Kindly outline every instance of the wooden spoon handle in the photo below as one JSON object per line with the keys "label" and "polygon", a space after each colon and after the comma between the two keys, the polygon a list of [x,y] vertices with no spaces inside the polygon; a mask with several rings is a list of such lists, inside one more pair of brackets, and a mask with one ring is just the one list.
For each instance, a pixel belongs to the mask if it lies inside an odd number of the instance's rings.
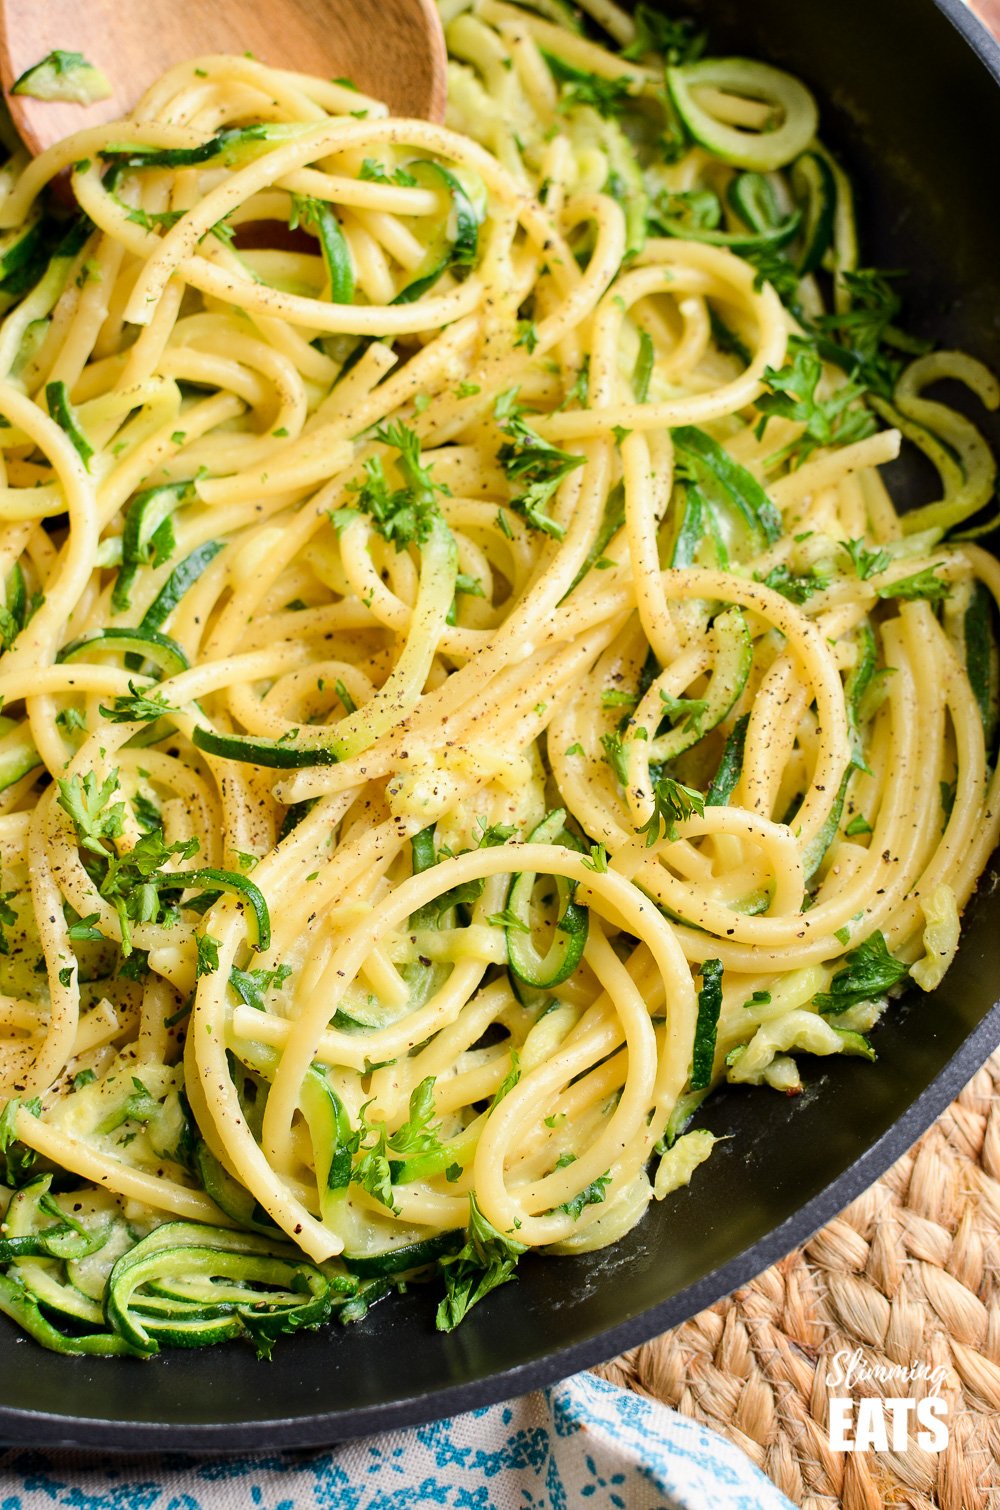
{"label": "wooden spoon handle", "polygon": [[0,81],[5,91],[29,68],[56,49],[79,52],[104,72],[115,93],[111,98],[86,106],[7,95],[14,126],[34,154],[71,132],[117,118],[132,109],[145,90],[168,67],[198,55],[247,52],[269,65],[353,80],[360,89],[386,101],[395,114],[443,120],[446,85],[446,53],[440,21],[432,0],[229,0],[23,0],[0,0]]}

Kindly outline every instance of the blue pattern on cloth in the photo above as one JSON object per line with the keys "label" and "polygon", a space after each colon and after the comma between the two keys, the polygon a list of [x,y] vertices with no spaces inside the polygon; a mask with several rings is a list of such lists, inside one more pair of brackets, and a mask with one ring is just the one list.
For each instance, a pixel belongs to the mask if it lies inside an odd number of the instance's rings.
{"label": "blue pattern on cloth", "polygon": [[740,1450],[709,1429],[665,1407],[586,1373],[549,1389],[419,1427],[387,1433],[320,1451],[302,1450],[239,1457],[133,1456],[13,1448],[0,1454],[0,1510],[332,1510],[571,1510],[775,1510],[791,1510],[791,1504]]}

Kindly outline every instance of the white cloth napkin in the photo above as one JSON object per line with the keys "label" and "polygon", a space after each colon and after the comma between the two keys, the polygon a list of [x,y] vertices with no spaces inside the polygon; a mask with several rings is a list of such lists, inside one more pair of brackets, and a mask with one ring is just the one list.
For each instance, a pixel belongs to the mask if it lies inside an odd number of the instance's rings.
{"label": "white cloth napkin", "polygon": [[15,1448],[0,1454],[0,1510],[225,1510],[486,1510],[761,1510],[791,1510],[791,1504],[742,1452],[709,1429],[664,1406],[583,1373],[549,1389],[430,1424],[387,1433],[331,1448],[234,1457],[136,1456]]}

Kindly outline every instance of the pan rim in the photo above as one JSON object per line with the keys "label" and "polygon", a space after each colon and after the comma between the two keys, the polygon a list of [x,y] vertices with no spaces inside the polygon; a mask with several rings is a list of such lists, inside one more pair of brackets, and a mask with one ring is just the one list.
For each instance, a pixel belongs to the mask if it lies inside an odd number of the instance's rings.
{"label": "pan rim", "polygon": [[[596,1330],[585,1338],[473,1381],[453,1384],[376,1405],[240,1422],[160,1423],[36,1411],[0,1404],[0,1441],[14,1445],[112,1450],[119,1453],[180,1452],[237,1453],[249,1450],[316,1448],[382,1431],[409,1426],[490,1405],[547,1386],[650,1339],[731,1293],[799,1246],[881,1176],[933,1123],[1000,1044],[1000,999],[996,1000],[944,1065],[889,1128],[857,1158],[787,1218],[723,1264],[666,1299],[613,1326]],[[1000,42],[963,0],[932,0],[935,6],[962,37],[996,83],[1000,82]]]}

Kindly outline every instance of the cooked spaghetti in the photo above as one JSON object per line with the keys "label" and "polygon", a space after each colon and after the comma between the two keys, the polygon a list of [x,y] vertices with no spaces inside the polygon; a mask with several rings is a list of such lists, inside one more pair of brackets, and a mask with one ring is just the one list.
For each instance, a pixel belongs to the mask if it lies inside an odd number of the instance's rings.
{"label": "cooked spaghetti", "polygon": [[[363,1311],[402,1276],[437,1277],[444,1329],[513,1273],[523,1251],[576,1252],[615,1242],[711,1155],[713,1135],[688,1124],[718,1080],[799,1090],[800,1055],[875,1054],[869,1032],[908,979],[932,990],[956,953],[960,914],[997,840],[995,606],[1000,570],[967,523],[992,497],[995,464],[974,424],[924,391],[950,377],[995,409],[998,385],[973,356],[932,350],[900,329],[896,277],[859,266],[849,180],[818,135],[817,107],[803,84],[760,62],[707,56],[692,25],[586,0],[583,20],[557,1],[443,0],[451,63],[448,126],[396,119],[347,84],[280,72],[250,58],[205,57],[170,70],[124,122],[86,129],[30,163],[16,150],[0,174],[2,628],[0,1134],[6,1183],[0,1307],[60,1352],[147,1354],[248,1333],[265,1353],[278,1333]],[[900,518],[879,472],[907,440],[939,470],[940,496]],[[72,216],[47,191],[68,171]]]}

